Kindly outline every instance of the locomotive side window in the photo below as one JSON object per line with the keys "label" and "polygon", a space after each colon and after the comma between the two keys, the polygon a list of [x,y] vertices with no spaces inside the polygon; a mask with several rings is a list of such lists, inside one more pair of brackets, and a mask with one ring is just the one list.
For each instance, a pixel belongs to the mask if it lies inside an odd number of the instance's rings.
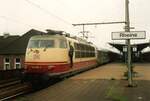
{"label": "locomotive side window", "polygon": [[80,45],[76,43],[74,43],[75,49],[75,58],[80,58]]}
{"label": "locomotive side window", "polygon": [[60,40],[60,42],[59,47],[62,48],[67,48],[67,44],[65,40]]}
{"label": "locomotive side window", "polygon": [[31,48],[53,48],[55,44],[53,43],[55,43],[54,40],[30,40],[29,43],[28,47]]}
{"label": "locomotive side window", "polygon": [[74,44],[75,48],[75,58],[84,58],[91,57],[95,57],[95,48],[89,45],[81,44],[76,43]]}

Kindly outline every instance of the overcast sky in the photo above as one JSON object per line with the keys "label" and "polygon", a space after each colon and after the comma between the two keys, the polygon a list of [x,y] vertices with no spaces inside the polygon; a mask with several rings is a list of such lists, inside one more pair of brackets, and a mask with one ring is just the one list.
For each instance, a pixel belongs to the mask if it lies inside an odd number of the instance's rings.
{"label": "overcast sky", "polygon": [[[0,0],[0,35],[2,35],[4,31],[14,35],[17,34],[21,35],[33,28],[39,30],[43,31],[46,29],[48,29],[63,30],[72,34],[73,35],[78,35],[78,32],[82,31],[82,27],[74,27],[70,24],[76,23],[99,22],[120,21],[124,21],[124,10],[125,0]],[[134,31],[135,30],[145,30],[147,33],[147,38],[148,39],[139,41],[137,42],[149,41],[150,23],[150,0],[130,0],[130,18],[131,26],[135,27]],[[85,30],[90,31],[89,38],[90,36],[89,40],[93,42],[98,46],[105,47],[106,43],[109,42],[117,42],[112,40],[111,39],[111,32],[118,31],[123,31],[124,24],[117,24],[115,25],[105,25],[89,26],[85,26]]]}

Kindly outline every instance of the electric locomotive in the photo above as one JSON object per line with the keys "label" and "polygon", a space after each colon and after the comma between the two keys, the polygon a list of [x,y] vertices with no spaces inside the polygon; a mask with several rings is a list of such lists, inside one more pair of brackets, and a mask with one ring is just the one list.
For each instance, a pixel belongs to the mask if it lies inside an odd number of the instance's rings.
{"label": "electric locomotive", "polygon": [[25,62],[25,74],[28,75],[42,75],[50,77],[58,77],[65,76],[70,74],[88,69],[94,67],[98,65],[97,60],[97,48],[91,43],[87,42],[87,41],[80,38],[74,37],[69,37],[65,35],[59,34],[55,34],[55,33],[51,35],[37,35],[30,38],[26,51]]}

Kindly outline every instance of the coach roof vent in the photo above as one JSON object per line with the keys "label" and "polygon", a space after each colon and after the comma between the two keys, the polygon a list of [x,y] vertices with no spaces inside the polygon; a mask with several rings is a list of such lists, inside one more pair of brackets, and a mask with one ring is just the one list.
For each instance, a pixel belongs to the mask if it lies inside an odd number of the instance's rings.
{"label": "coach roof vent", "polygon": [[59,31],[48,29],[46,30],[47,32],[47,34],[52,35],[57,35],[55,34],[62,35],[63,35],[63,31]]}

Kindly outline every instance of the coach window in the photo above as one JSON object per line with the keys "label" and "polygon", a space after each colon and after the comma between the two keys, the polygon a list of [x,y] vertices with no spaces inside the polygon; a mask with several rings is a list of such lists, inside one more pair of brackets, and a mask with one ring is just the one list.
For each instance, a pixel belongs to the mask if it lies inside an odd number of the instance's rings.
{"label": "coach window", "polygon": [[92,46],[88,46],[88,57],[90,57],[90,52],[91,54],[90,50],[90,47]]}
{"label": "coach window", "polygon": [[10,58],[5,58],[4,61],[4,70],[6,70],[10,69]]}
{"label": "coach window", "polygon": [[20,58],[16,58],[15,61],[15,67],[16,69],[20,69],[21,67],[21,59]]}
{"label": "coach window", "polygon": [[95,57],[95,48],[93,46],[93,57]]}
{"label": "coach window", "polygon": [[67,45],[65,40],[60,40],[60,42],[59,47],[62,48],[67,48]]}
{"label": "coach window", "polygon": [[88,47],[89,46],[85,45],[85,57],[88,57]]}
{"label": "coach window", "polygon": [[86,55],[86,45],[83,45],[83,56],[85,59]]}

